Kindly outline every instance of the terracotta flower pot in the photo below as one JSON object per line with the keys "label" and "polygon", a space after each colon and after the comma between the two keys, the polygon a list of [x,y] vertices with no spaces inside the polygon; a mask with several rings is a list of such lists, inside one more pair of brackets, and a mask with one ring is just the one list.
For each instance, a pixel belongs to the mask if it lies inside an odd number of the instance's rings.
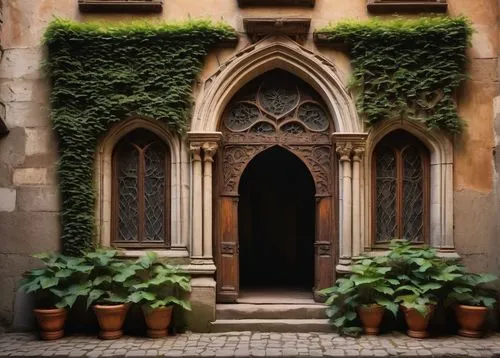
{"label": "terracotta flower pot", "polygon": [[56,308],[52,309],[34,309],[33,311],[36,317],[39,326],[41,331],[40,332],[41,338],[45,340],[54,340],[63,337],[64,333],[64,326],[67,315],[66,309],[62,308]]}
{"label": "terracotta flower pot", "polygon": [[379,327],[383,318],[384,312],[384,307],[380,305],[376,304],[372,304],[370,305],[362,305],[358,307],[358,313],[363,325],[364,330],[367,335],[377,335],[379,332]]}
{"label": "terracotta flower pot", "polygon": [[429,323],[430,318],[431,318],[435,308],[435,305],[428,305],[428,311],[426,315],[422,316],[417,310],[413,309],[408,309],[402,305],[401,307],[404,313],[406,322],[408,326],[407,334],[411,337],[416,338],[424,338],[428,336],[427,328]]}
{"label": "terracotta flower pot", "polygon": [[170,325],[172,313],[172,306],[153,308],[143,306],[142,308],[146,323],[148,327],[147,333],[148,337],[153,338],[159,338],[167,336],[168,332],[168,326]]}
{"label": "terracotta flower pot", "polygon": [[458,330],[458,334],[462,336],[474,338],[480,337],[483,333],[482,328],[486,319],[487,314],[488,310],[486,307],[480,306],[456,305],[455,312],[460,329]]}
{"label": "terracotta flower pot", "polygon": [[120,304],[118,305],[94,305],[94,311],[97,317],[98,322],[101,329],[99,337],[103,339],[115,339],[120,338],[123,334],[122,328],[124,323],[129,306],[128,304]]}

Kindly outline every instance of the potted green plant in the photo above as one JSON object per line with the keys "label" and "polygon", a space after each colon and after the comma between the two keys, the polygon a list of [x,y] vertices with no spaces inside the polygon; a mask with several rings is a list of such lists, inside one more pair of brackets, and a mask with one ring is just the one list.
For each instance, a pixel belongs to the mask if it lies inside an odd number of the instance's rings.
{"label": "potted green plant", "polygon": [[152,338],[158,338],[166,336],[168,327],[171,321],[172,311],[174,304],[187,310],[191,309],[189,302],[177,296],[182,292],[187,292],[191,290],[190,281],[190,277],[176,266],[168,265],[158,260],[157,256],[153,253],[149,252],[143,257],[139,258],[135,264],[138,268],[135,278],[136,283],[132,287],[132,292],[129,297],[129,301],[140,304],[148,327],[147,335]]}
{"label": "potted green plant", "polygon": [[35,304],[37,308],[34,311],[40,330],[41,338],[45,340],[54,340],[60,338],[64,335],[64,326],[67,315],[67,310],[72,307],[78,297],[87,293],[78,289],[79,281],[89,268],[82,264],[84,260],[80,258],[76,258],[54,253],[42,253],[33,256],[39,259],[44,263],[44,267],[34,269],[26,273],[22,279],[20,289],[27,293],[31,293],[35,294]]}
{"label": "potted green plant", "polygon": [[404,314],[408,329],[407,333],[410,337],[423,338],[428,336],[427,328],[436,306],[445,289],[447,284],[459,276],[459,266],[452,260],[442,260],[436,254],[436,250],[428,247],[416,247],[406,240],[393,240],[390,245],[390,251],[388,255],[388,264],[392,269],[390,274],[401,283],[395,289],[395,302],[399,303]]}
{"label": "potted green plant", "polygon": [[88,289],[87,308],[93,305],[93,309],[96,315],[101,330],[99,334],[100,338],[105,339],[115,339],[120,338],[123,334],[122,328],[129,308],[128,299],[130,287],[134,276],[138,267],[127,260],[118,258],[118,251],[106,249],[99,249],[95,251],[86,253],[84,256],[85,262],[92,268],[89,272],[86,284]]}
{"label": "potted green plant", "polygon": [[467,337],[476,338],[483,335],[483,327],[486,320],[488,309],[493,308],[496,302],[495,295],[495,291],[485,288],[484,285],[497,280],[497,276],[490,274],[478,274],[466,272],[465,268],[461,266],[462,275],[454,279],[451,284],[451,288],[446,301],[454,304],[456,318],[460,328],[457,334]]}
{"label": "potted green plant", "polygon": [[322,290],[321,294],[328,296],[325,303],[328,307],[326,311],[331,323],[341,334],[356,335],[362,330],[356,322],[359,316],[366,334],[373,335],[378,334],[380,324],[384,314],[384,309],[389,309],[395,316],[399,306],[391,299],[394,291],[391,286],[400,284],[396,279],[386,277],[391,269],[387,264],[387,257],[362,257],[352,268],[352,273],[344,278],[338,279],[333,287]]}

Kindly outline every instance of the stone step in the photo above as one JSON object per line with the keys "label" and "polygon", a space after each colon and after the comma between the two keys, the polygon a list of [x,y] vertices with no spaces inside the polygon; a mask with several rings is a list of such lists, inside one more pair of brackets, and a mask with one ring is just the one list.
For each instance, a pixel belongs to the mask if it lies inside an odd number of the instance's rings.
{"label": "stone step", "polygon": [[294,333],[298,332],[302,333],[313,332],[332,332],[332,328],[329,324],[327,319],[217,319],[216,321],[211,323],[211,332],[217,333],[241,331],[264,332],[290,332]]}
{"label": "stone step", "polygon": [[227,320],[228,319],[322,319],[327,318],[325,312],[325,306],[317,303],[307,304],[240,304],[217,304],[216,309],[216,316],[218,320],[221,319]]}

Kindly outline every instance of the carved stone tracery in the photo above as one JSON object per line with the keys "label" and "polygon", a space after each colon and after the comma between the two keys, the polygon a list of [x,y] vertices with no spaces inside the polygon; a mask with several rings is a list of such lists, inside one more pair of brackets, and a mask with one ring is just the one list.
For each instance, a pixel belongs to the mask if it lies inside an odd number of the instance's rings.
{"label": "carved stone tracery", "polygon": [[273,146],[278,145],[297,155],[309,169],[314,179],[317,195],[331,195],[332,189],[332,152],[331,141],[328,133],[332,126],[330,119],[321,100],[312,89],[288,73],[276,70],[266,75],[266,79],[256,79],[245,86],[235,97],[226,109],[222,123],[222,129],[224,141],[223,158],[223,190],[225,194],[237,195],[239,179],[247,165],[257,154]]}

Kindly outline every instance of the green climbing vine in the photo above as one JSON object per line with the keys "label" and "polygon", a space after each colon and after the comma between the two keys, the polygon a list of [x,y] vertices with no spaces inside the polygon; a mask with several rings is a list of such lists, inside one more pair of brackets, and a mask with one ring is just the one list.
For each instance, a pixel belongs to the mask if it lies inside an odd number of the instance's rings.
{"label": "green climbing vine", "polygon": [[51,117],[54,129],[58,136],[60,157],[58,169],[62,202],[61,220],[63,251],[75,255],[93,246],[95,227],[94,209],[95,197],[93,182],[94,155],[99,138],[115,123],[133,116],[139,116],[164,122],[172,132],[181,133],[186,129],[192,101],[192,86],[209,49],[220,42],[237,39],[235,32],[226,25],[200,21],[192,21],[181,24],[149,23],[145,22],[114,25],[90,23],[79,23],[56,18],[47,28],[43,38],[48,50],[46,67],[51,83]]}
{"label": "green climbing vine", "polygon": [[469,21],[463,17],[452,18],[448,17],[423,17],[425,18],[386,20],[376,19],[362,22],[346,21],[316,31],[324,41],[347,44],[352,58],[353,72],[350,86],[357,95],[358,110],[367,124],[371,125],[385,119],[404,118],[425,123],[430,128],[439,128],[452,133],[459,133],[463,127],[463,122],[458,115],[454,98],[454,92],[466,77],[466,67],[467,61],[466,50],[469,46],[472,29]]}

